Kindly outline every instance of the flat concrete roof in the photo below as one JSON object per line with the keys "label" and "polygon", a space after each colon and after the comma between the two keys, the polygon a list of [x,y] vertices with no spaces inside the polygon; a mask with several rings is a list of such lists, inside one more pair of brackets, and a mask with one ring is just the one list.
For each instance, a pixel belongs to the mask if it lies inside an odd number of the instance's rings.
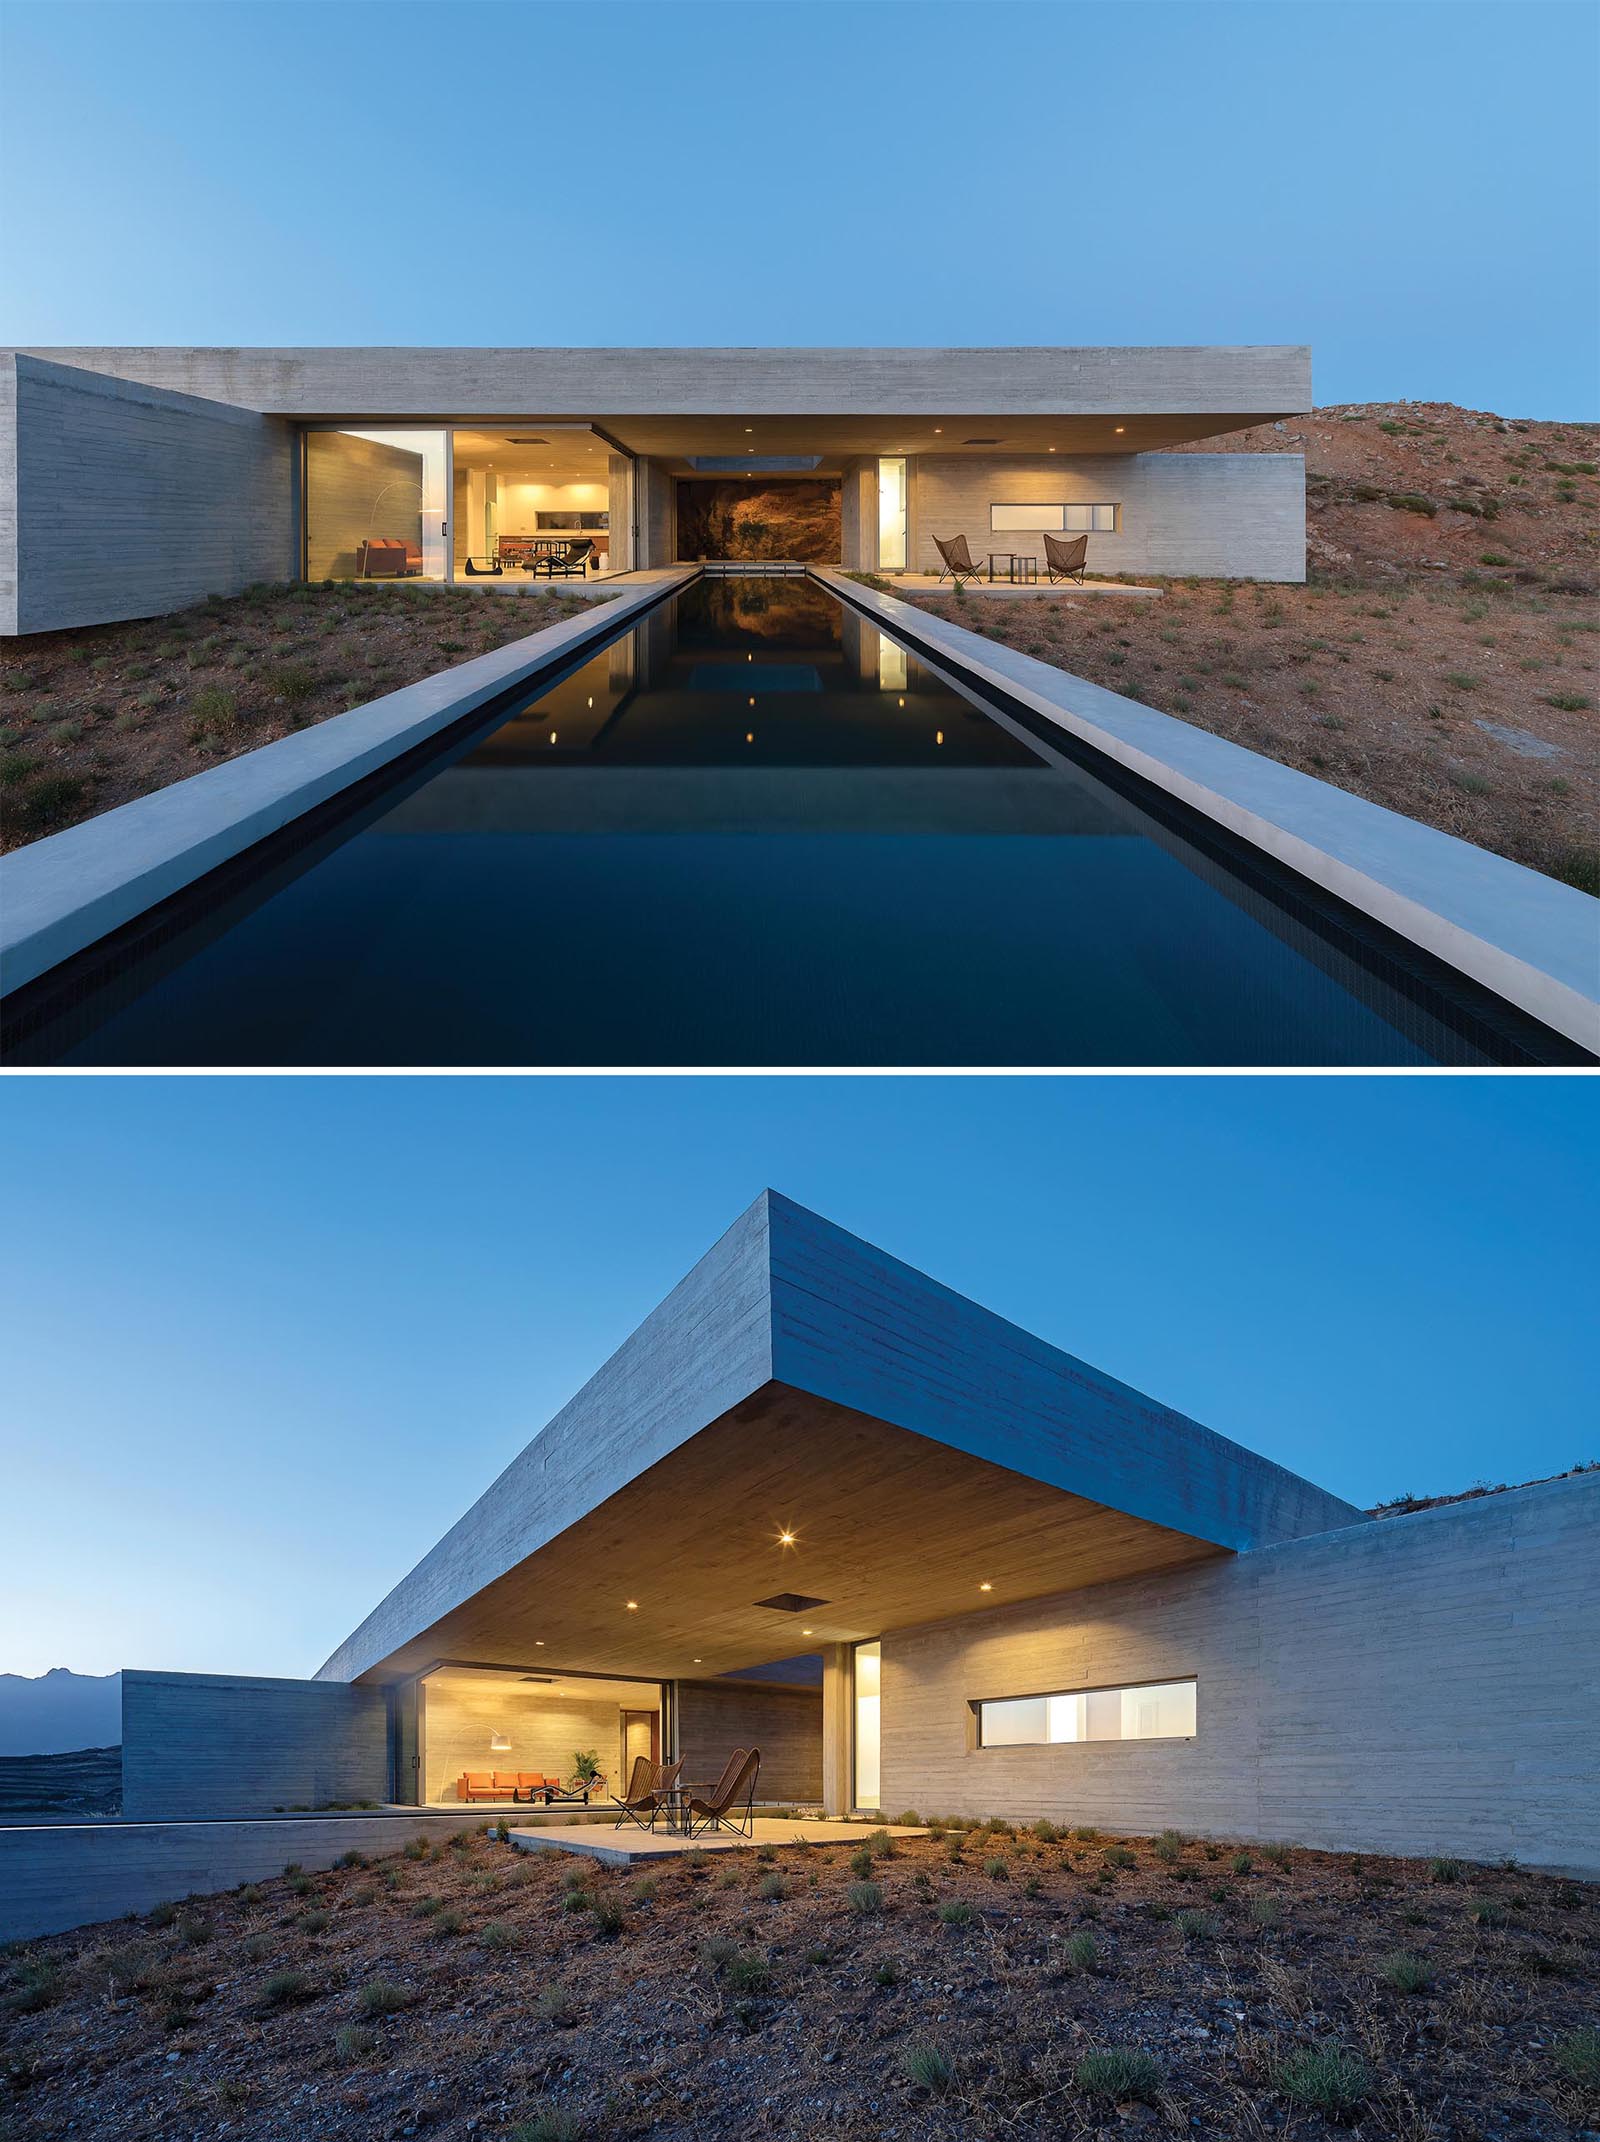
{"label": "flat concrete roof", "polygon": [[372,347],[309,348],[29,347],[22,354],[270,414],[313,421],[594,422],[634,453],[1030,451],[1052,444],[1067,452],[1146,450],[1306,411],[1312,404],[1310,351],[1292,346],[635,349]]}
{"label": "flat concrete roof", "polygon": [[775,1192],[767,1191],[321,1668],[321,1679],[398,1679],[444,1659],[694,1679],[809,1649],[1352,1524],[1362,1512],[1013,1325]]}

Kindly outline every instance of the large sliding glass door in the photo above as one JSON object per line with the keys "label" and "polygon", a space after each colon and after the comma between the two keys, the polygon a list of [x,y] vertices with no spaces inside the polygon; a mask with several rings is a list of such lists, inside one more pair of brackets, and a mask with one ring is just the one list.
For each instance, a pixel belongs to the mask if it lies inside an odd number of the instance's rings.
{"label": "large sliding glass door", "polygon": [[304,567],[306,579],[420,579],[440,582],[448,577],[448,439],[444,430],[402,427],[378,429],[310,430],[305,434]]}
{"label": "large sliding glass door", "polygon": [[878,461],[879,526],[878,531],[878,565],[880,572],[905,570],[907,556],[908,491],[907,486],[907,464],[905,458],[885,458]]}

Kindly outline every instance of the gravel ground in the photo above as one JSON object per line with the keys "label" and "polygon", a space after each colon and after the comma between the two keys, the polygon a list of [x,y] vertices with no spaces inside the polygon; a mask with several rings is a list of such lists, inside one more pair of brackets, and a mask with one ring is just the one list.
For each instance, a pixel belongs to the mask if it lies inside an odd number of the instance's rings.
{"label": "gravel ground", "polygon": [[1048,1831],[1043,1837],[1001,1829],[930,1835],[877,1857],[873,1845],[704,1856],[630,1874],[517,1850],[475,1831],[459,1845],[229,1893],[13,1950],[5,1964],[6,2141],[172,2142],[227,2134],[240,2142],[376,2142],[405,2137],[565,2142],[618,2137],[710,2142],[750,2135],[880,2142],[1006,2142],[1166,2131],[1208,2137],[1325,2136],[1330,2115],[1358,2137],[1549,2142],[1600,2128],[1600,1889],[1518,1870]]}
{"label": "gravel ground", "polygon": [[1302,451],[1307,456],[1309,581],[1305,587],[1208,581],[1165,581],[1162,601],[911,597],[940,615],[1398,811],[1600,894],[1600,488],[1595,427],[1514,422],[1444,404],[1319,410],[1312,418],[1203,443],[1193,451]]}

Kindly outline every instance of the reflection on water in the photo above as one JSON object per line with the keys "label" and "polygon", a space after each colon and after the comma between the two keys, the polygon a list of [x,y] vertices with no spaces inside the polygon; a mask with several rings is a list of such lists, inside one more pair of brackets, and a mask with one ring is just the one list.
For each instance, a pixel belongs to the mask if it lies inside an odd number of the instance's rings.
{"label": "reflection on water", "polygon": [[965,700],[895,641],[811,582],[706,579],[651,612],[576,670],[329,831],[318,847],[276,858],[249,884],[39,1036],[32,1060],[87,1064],[664,1065],[1363,1065],[1493,1061],[1420,986],[1330,942],[1323,919],[1238,869],[1191,828],[1154,816],[1093,764]]}

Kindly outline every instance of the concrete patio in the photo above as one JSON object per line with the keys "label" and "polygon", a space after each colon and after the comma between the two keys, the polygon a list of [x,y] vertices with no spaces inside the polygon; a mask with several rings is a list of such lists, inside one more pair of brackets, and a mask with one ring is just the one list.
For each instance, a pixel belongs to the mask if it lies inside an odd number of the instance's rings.
{"label": "concrete patio", "polygon": [[630,1825],[620,1829],[590,1825],[559,1828],[518,1826],[510,1829],[510,1843],[526,1851],[556,1850],[581,1856],[606,1865],[626,1867],[642,1862],[666,1860],[697,1850],[712,1852],[769,1847],[860,1845],[875,1828],[886,1828],[891,1839],[909,1839],[927,1834],[921,1829],[807,1818],[756,1817],[750,1835],[715,1831],[691,1838],[663,1827],[651,1833]]}
{"label": "concrete patio", "polygon": [[[1042,569],[1037,582],[1012,582],[1002,579],[991,583],[986,577],[964,581],[966,593],[988,597],[1023,598],[1049,597],[1061,599],[1088,597],[1158,598],[1164,591],[1159,587],[1132,585],[1112,581],[1049,582]],[[911,594],[952,591],[952,584],[947,576],[942,582],[937,574],[908,572],[885,575],[896,593]]]}

